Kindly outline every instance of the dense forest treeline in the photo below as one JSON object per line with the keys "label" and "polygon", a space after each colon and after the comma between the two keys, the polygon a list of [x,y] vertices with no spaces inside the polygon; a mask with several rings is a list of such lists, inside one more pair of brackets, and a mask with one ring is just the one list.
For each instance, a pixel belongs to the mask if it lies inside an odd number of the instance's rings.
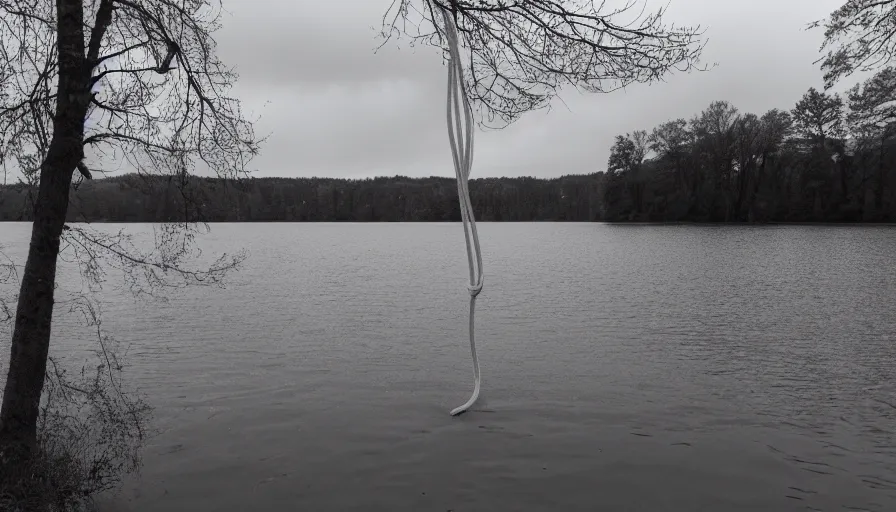
{"label": "dense forest treeline", "polygon": [[[896,222],[896,69],[888,68],[847,92],[846,98],[810,89],[790,111],[774,109],[760,116],[740,112],[726,101],[716,101],[690,120],[676,118],[649,131],[644,130],[617,136],[605,172],[552,179],[520,178],[482,178],[469,181],[476,219],[487,221],[683,221],[712,222]],[[453,178],[418,178],[396,177],[353,180],[325,178],[250,178],[241,180],[132,174],[73,183],[68,221],[162,222],[183,220],[224,221],[460,221],[457,188]],[[34,185],[20,183],[0,187],[0,220],[30,220]]]}
{"label": "dense forest treeline", "polygon": [[850,89],[844,97],[810,88],[790,111],[773,109],[760,116],[750,113],[742,114],[728,102],[716,101],[690,120],[676,119],[663,123],[649,132],[642,130],[616,137],[609,159],[601,211],[605,220],[769,222],[773,221],[896,222],[896,69],[892,66]]}
{"label": "dense forest treeline", "polygon": [[[84,181],[72,194],[69,221],[161,222],[188,219],[214,222],[261,221],[461,221],[455,179],[438,177],[422,178],[393,177],[356,180],[322,178],[251,178],[238,181],[196,177],[176,178],[130,174],[112,178]],[[472,202],[478,219],[489,221],[580,220],[599,220],[601,174],[586,176],[573,176],[550,180],[530,178],[495,178],[470,180]],[[0,220],[29,220],[29,188],[22,184],[0,188]]]}

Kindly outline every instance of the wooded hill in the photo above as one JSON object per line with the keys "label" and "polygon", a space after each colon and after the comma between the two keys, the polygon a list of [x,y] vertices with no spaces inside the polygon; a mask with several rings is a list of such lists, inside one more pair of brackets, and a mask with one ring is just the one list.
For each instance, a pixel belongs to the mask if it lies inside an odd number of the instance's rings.
{"label": "wooded hill", "polygon": [[[892,222],[896,222],[896,99],[896,69],[890,67],[849,91],[847,103],[838,96],[810,89],[790,112],[774,109],[760,116],[740,112],[728,102],[716,101],[690,120],[674,119],[653,128],[617,136],[604,172],[551,179],[521,178],[487,178],[470,180],[472,202],[477,220],[493,221]],[[68,221],[114,222],[221,221],[460,221],[456,183],[452,178],[410,178],[402,176],[355,180],[323,178],[254,178],[230,180],[184,176],[128,175],[73,183]],[[22,183],[0,187],[0,220],[30,220],[34,187]]]}

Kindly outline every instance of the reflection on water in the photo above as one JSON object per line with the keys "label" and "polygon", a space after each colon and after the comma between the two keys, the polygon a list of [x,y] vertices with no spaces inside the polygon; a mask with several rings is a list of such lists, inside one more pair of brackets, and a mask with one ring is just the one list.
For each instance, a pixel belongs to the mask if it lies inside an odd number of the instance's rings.
{"label": "reflection on water", "polygon": [[[129,482],[111,510],[432,510],[436,511],[555,510],[896,510],[896,265],[896,229],[889,227],[766,227],[557,224],[482,224],[486,282],[477,314],[484,397],[472,413],[454,419],[446,413],[468,397],[473,379],[465,333],[467,268],[459,224],[217,224],[202,243],[205,254],[247,247],[251,254],[246,266],[226,290],[192,289],[173,295],[168,303],[143,304],[112,291],[103,313],[110,333],[130,343],[131,376],[154,403],[160,435],[152,440],[141,480]],[[53,350],[74,353],[90,339],[73,316],[59,312]],[[24,254],[28,226],[6,223],[0,229],[9,253]],[[68,266],[62,285],[77,286]]]}

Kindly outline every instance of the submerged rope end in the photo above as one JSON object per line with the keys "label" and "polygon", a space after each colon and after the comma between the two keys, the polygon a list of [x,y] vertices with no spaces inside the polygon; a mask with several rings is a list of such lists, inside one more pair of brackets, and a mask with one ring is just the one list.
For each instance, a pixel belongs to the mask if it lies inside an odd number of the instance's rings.
{"label": "submerged rope end", "polygon": [[477,375],[475,387],[473,394],[469,400],[464,404],[452,410],[450,413],[451,416],[457,416],[469,410],[474,404],[477,400],[479,396],[480,388],[480,381],[477,371]]}

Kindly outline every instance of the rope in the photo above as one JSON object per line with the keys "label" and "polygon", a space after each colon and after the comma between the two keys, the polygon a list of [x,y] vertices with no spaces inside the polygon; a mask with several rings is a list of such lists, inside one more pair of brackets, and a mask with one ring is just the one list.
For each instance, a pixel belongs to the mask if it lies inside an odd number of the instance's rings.
{"label": "rope", "polygon": [[[472,110],[463,83],[463,70],[459,50],[458,38],[453,18],[447,10],[441,10],[450,52],[448,83],[447,117],[449,138],[457,180],[459,200],[468,257],[470,283],[468,287],[470,295],[469,334],[474,373],[474,389],[471,397],[467,402],[451,411],[451,415],[455,416],[467,411],[478,400],[481,384],[481,376],[475,341],[474,325],[476,299],[483,287],[483,269],[478,233],[472,208],[468,184],[468,178],[471,170],[473,154],[473,125]],[[463,105],[463,124],[461,120],[461,100]]]}

